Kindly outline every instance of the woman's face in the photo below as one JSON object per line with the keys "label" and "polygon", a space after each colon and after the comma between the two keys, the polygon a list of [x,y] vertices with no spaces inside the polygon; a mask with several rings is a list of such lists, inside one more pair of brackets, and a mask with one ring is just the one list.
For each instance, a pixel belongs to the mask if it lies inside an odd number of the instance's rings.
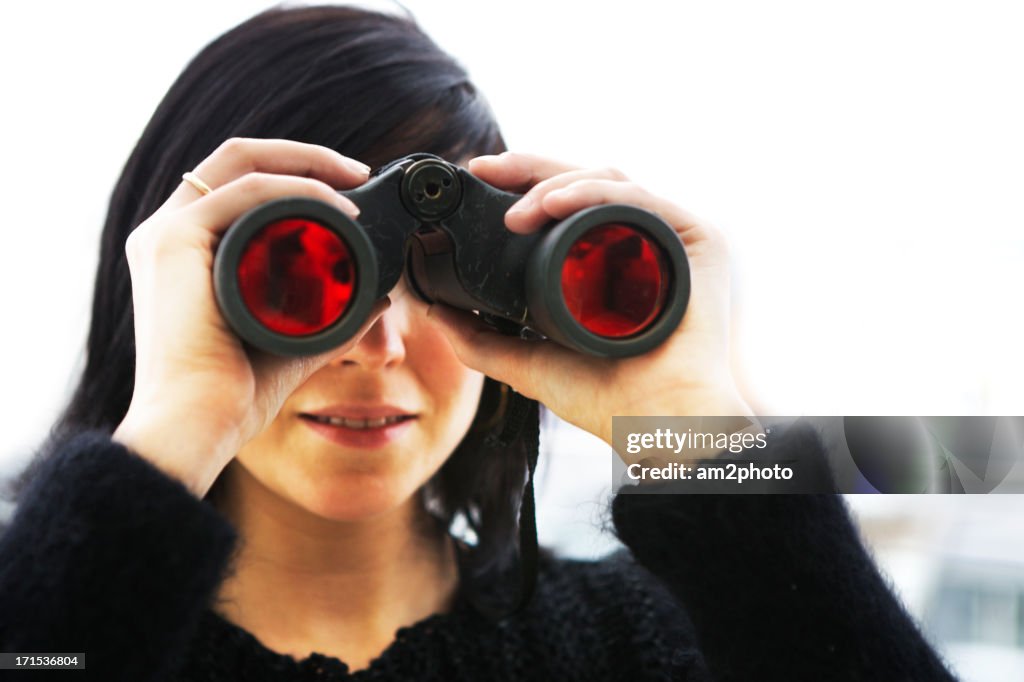
{"label": "woman's face", "polygon": [[235,462],[272,493],[323,518],[355,522],[402,506],[437,471],[470,428],[481,394],[484,376],[460,363],[440,329],[426,315],[427,307],[412,294],[403,280],[390,294],[392,305],[351,350],[339,355],[292,394],[273,423],[239,452]]}

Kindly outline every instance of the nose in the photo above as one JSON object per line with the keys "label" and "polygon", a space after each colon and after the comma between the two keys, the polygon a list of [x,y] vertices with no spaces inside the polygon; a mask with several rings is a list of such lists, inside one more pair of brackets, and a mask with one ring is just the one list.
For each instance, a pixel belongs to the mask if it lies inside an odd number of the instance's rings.
{"label": "nose", "polygon": [[345,366],[358,366],[364,369],[375,371],[399,365],[405,358],[406,350],[402,329],[401,312],[394,305],[379,317],[364,336],[348,351],[333,359],[330,364]]}

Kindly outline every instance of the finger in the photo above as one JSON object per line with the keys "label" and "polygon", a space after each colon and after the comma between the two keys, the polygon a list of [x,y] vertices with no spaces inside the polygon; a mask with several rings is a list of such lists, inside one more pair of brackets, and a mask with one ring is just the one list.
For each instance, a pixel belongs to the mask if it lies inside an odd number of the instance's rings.
{"label": "finger", "polygon": [[360,211],[351,200],[341,195],[319,180],[285,175],[276,175],[261,173],[250,173],[229,183],[183,208],[178,215],[189,223],[201,226],[212,235],[219,235],[238,217],[256,205],[275,199],[287,197],[305,197],[319,200],[336,207],[350,217],[355,218]]}
{"label": "finger", "polygon": [[510,152],[505,152],[496,156],[491,155],[478,157],[471,160],[468,165],[469,171],[485,182],[505,191],[520,193],[525,192],[538,183],[558,174],[578,169],[577,166],[535,155]]}
{"label": "finger", "polygon": [[527,397],[537,399],[552,394],[552,384],[557,384],[564,377],[584,372],[587,358],[548,341],[526,341],[497,332],[479,319],[476,315],[439,304],[433,304],[427,311],[428,316],[442,328],[461,363],[507,385]]}
{"label": "finger", "polygon": [[685,244],[709,237],[712,230],[695,216],[672,202],[654,195],[634,183],[599,179],[583,179],[547,193],[542,202],[544,211],[555,219],[563,219],[581,210],[592,206],[606,204],[627,204],[648,210],[658,215],[677,231]]}
{"label": "finger", "polygon": [[[342,189],[357,186],[366,180],[370,170],[368,166],[326,147],[289,140],[269,139],[231,138],[225,142],[192,171],[213,190],[247,174],[257,172],[315,178],[334,188]],[[175,209],[196,200],[202,196],[201,192],[189,183],[182,182],[161,209]]]}
{"label": "finger", "polygon": [[623,182],[629,179],[620,171],[613,168],[600,168],[598,169],[583,169],[561,173],[540,182],[533,187],[515,204],[506,213],[505,222],[509,229],[518,233],[530,233],[539,229],[555,217],[548,214],[543,207],[543,199],[548,193],[584,179],[602,179]]}

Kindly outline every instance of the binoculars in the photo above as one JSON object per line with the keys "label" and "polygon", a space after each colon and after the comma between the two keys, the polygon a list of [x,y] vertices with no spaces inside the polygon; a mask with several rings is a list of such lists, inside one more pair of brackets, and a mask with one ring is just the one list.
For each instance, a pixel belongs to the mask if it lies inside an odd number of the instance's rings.
{"label": "binoculars", "polygon": [[375,301],[389,294],[404,272],[413,293],[427,303],[439,302],[476,313],[502,333],[542,336],[583,353],[605,357],[633,356],[655,348],[679,326],[689,299],[690,271],[684,248],[676,232],[655,214],[629,205],[595,205],[530,235],[515,235],[504,226],[504,214],[522,195],[501,191],[437,156],[414,153],[381,167],[360,187],[340,192],[361,208],[357,222],[325,202],[304,198],[283,198],[257,206],[239,218],[225,233],[217,249],[213,270],[216,299],[225,320],[241,339],[259,349],[284,357],[315,354],[343,345],[366,320]]}

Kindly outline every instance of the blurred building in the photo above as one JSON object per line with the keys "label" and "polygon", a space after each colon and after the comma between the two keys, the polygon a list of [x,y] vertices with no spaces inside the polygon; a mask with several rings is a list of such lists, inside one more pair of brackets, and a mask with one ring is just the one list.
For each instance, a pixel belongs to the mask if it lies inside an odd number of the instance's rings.
{"label": "blurred building", "polygon": [[896,590],[937,647],[965,682],[999,682],[1024,680],[1024,496],[995,494],[959,496],[848,496],[866,542]]}

